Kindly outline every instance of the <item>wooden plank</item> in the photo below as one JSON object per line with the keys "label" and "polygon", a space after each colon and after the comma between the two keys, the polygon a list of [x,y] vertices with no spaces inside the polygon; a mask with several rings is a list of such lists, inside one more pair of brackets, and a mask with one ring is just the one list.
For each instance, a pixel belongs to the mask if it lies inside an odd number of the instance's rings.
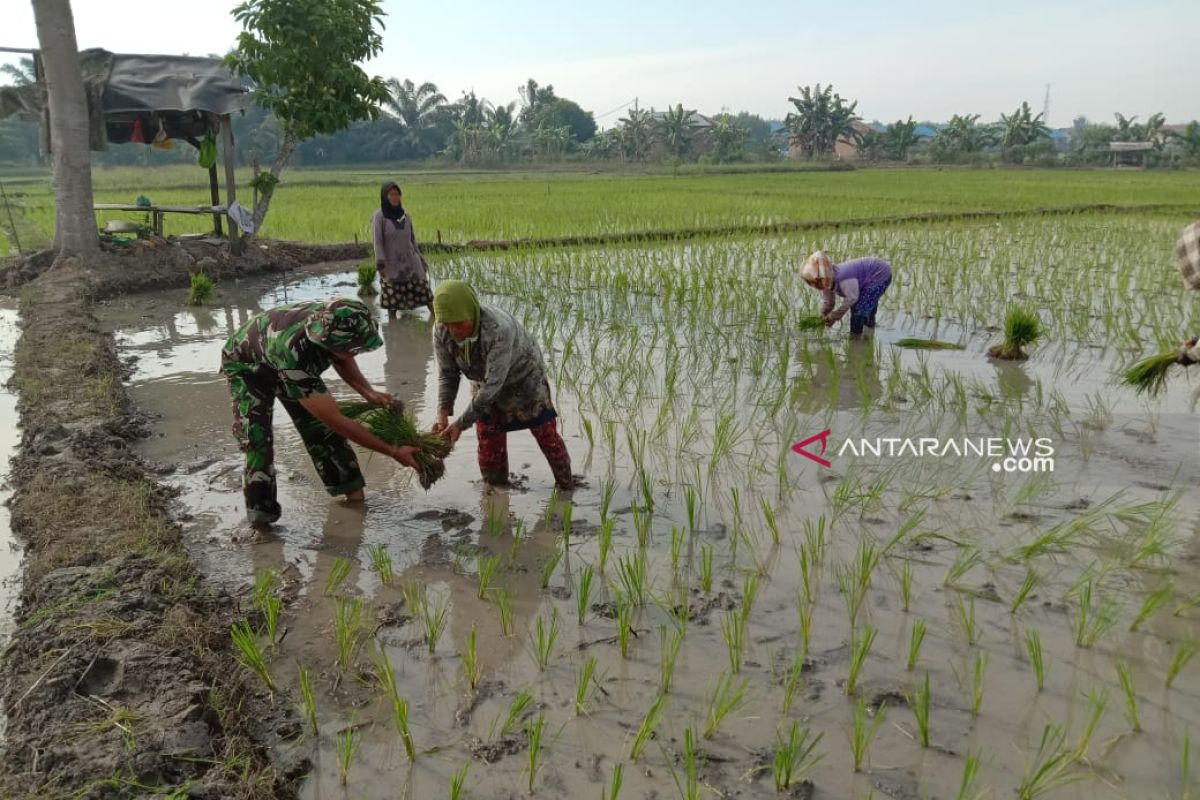
{"label": "wooden plank", "polygon": [[[234,140],[230,115],[226,114],[221,118],[222,152],[225,176],[227,207],[232,205],[236,199],[236,187],[234,167]],[[230,219],[229,230],[229,238],[232,254],[241,255],[241,244],[238,226]]]}

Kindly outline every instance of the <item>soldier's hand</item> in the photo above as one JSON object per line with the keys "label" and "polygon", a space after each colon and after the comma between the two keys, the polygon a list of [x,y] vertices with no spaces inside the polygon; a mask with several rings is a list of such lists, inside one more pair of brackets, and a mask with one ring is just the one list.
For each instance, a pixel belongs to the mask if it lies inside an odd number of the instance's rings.
{"label": "soldier's hand", "polygon": [[417,470],[418,466],[414,456],[416,448],[412,446],[399,446],[392,449],[391,455],[397,462],[412,469]]}

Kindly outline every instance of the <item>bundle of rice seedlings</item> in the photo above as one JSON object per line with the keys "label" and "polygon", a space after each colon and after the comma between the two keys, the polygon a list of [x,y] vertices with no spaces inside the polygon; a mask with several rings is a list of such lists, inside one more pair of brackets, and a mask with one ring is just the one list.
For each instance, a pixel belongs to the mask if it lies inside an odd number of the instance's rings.
{"label": "bundle of rice seedlings", "polygon": [[187,305],[192,306],[200,306],[206,303],[210,299],[214,292],[215,288],[215,282],[208,275],[203,272],[197,272],[190,275],[190,292],[187,301]]}
{"label": "bundle of rice seedlings", "polygon": [[1178,353],[1168,352],[1148,357],[1127,368],[1123,377],[1124,383],[1133,387],[1138,394],[1146,393],[1152,397],[1157,395],[1165,388],[1168,370],[1173,365],[1177,363]]}
{"label": "bundle of rice seedlings", "polygon": [[896,340],[895,345],[901,347],[919,349],[944,350],[959,350],[966,349],[964,345],[937,340],[930,339],[908,338]]}
{"label": "bundle of rice seedlings", "polygon": [[414,457],[418,465],[418,476],[421,486],[427,490],[445,474],[444,458],[450,453],[450,444],[439,434],[418,431],[412,414],[403,412],[402,407],[390,407],[360,401],[339,404],[342,414],[363,424],[375,435],[389,444],[396,446],[412,446],[416,448]]}
{"label": "bundle of rice seedlings", "polygon": [[1007,313],[1004,326],[1005,341],[988,349],[988,357],[1009,360],[1022,360],[1028,357],[1023,348],[1034,343],[1042,336],[1042,329],[1038,315],[1028,309],[1014,308]]}
{"label": "bundle of rice seedlings", "polygon": [[826,326],[824,319],[821,315],[806,315],[799,318],[797,322],[798,328],[803,331],[820,329]]}
{"label": "bundle of rice seedlings", "polygon": [[375,281],[378,270],[374,262],[366,262],[358,266],[357,271],[358,294],[361,296],[374,296],[378,294],[375,285]]}

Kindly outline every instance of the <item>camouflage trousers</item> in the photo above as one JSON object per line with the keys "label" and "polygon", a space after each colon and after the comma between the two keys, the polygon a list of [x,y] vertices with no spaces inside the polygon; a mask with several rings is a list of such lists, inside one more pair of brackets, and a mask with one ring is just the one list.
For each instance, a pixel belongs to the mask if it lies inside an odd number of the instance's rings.
{"label": "camouflage trousers", "polygon": [[227,373],[234,417],[233,432],[244,455],[243,491],[248,520],[253,523],[273,523],[282,515],[278,500],[274,459],[273,412],[277,397],[291,418],[317,471],[329,494],[340,495],[361,489],[365,484],[354,452],[347,440],[324,425],[297,402],[279,396],[279,387],[276,381],[254,375]]}

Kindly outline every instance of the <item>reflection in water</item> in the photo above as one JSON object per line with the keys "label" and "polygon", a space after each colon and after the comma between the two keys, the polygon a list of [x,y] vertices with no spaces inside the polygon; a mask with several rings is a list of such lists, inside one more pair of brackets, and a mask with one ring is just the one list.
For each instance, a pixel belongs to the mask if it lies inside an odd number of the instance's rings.
{"label": "reflection in water", "polygon": [[1035,382],[1029,377],[1020,363],[992,359],[997,375],[997,383],[1001,396],[1007,401],[1018,403],[1027,399]]}
{"label": "reflection in water", "polygon": [[831,344],[813,353],[810,364],[807,391],[795,393],[793,406],[797,412],[812,414],[830,410],[850,410],[870,407],[884,394],[874,341],[846,340],[841,360]]}

